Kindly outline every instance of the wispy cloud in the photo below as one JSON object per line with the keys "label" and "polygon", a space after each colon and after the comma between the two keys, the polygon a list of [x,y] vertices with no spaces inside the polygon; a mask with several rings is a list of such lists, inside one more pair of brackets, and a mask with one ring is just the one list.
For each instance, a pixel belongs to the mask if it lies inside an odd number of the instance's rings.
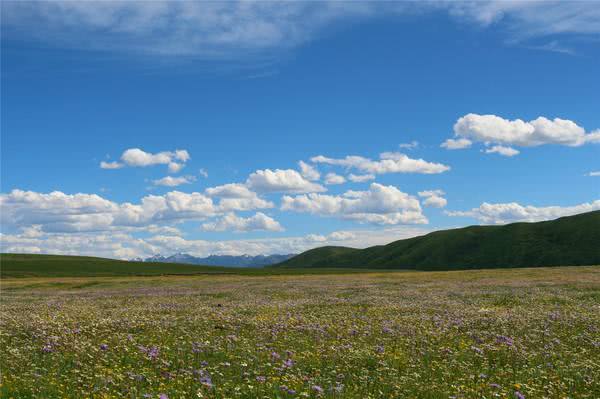
{"label": "wispy cloud", "polygon": [[507,43],[521,43],[537,38],[552,37],[552,41],[537,48],[553,51],[569,51],[556,40],[556,35],[585,36],[598,36],[600,32],[600,9],[595,2],[527,1],[412,2],[262,1],[201,2],[155,0],[151,1],[76,1],[2,2],[2,16],[3,36],[24,38],[47,42],[59,47],[173,56],[191,56],[209,59],[233,59],[270,51],[290,49],[314,39],[324,29],[336,24],[387,16],[394,16],[444,11],[457,21],[486,29],[498,29],[505,33]]}

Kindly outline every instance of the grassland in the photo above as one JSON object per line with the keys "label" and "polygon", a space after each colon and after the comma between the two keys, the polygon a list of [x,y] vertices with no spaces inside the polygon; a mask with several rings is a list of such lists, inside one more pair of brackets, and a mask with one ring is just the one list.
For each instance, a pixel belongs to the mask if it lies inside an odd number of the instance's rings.
{"label": "grassland", "polygon": [[600,267],[545,268],[448,272],[424,272],[298,275],[258,275],[210,274],[183,276],[157,276],[2,278],[2,303],[0,322],[0,348],[2,356],[1,398],[10,398],[430,398],[599,398],[600,394]]}

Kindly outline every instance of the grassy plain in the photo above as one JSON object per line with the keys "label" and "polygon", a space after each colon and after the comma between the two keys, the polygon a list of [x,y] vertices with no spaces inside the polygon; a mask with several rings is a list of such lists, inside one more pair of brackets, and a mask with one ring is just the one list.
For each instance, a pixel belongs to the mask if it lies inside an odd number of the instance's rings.
{"label": "grassy plain", "polygon": [[600,398],[600,266],[439,272],[396,272],[302,275],[264,275],[209,274],[186,276],[49,277],[7,278],[1,279],[0,346],[2,372],[0,398],[16,398],[389,398]]}

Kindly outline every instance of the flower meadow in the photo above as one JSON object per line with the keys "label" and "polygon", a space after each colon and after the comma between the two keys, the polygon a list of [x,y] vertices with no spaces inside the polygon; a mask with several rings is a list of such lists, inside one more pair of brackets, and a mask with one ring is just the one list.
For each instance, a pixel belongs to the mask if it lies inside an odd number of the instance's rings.
{"label": "flower meadow", "polygon": [[441,398],[600,398],[600,266],[452,272],[379,272],[375,273],[243,276],[237,275],[89,278],[27,278],[3,280],[0,334],[1,366],[0,398],[16,398]]}

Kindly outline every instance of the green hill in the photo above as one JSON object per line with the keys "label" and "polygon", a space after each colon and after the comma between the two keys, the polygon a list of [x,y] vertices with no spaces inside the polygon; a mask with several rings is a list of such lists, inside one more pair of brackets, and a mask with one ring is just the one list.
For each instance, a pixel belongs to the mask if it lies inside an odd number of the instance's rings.
{"label": "green hill", "polygon": [[221,274],[254,276],[277,275],[312,274],[343,274],[364,272],[364,270],[353,268],[317,268],[313,269],[269,268],[263,268],[204,266],[175,263],[155,262],[141,262],[125,261],[95,257],[28,254],[7,254],[0,254],[0,278],[53,277],[104,277],[137,276],[186,275]]}
{"label": "green hill", "polygon": [[0,277],[43,277],[47,276],[60,277],[111,276],[154,275],[220,273],[227,272],[228,268],[166,263],[151,263],[133,262],[102,258],[81,256],[77,256],[13,254],[0,254]]}
{"label": "green hill", "polygon": [[342,247],[325,247],[309,250],[275,266],[279,267],[308,268],[331,267],[374,268],[429,270],[447,270],[481,268],[499,268],[574,265],[600,265],[600,210],[587,213],[565,217],[550,221],[531,223],[516,223],[500,226],[476,226],[435,232],[422,236],[393,242],[387,245],[371,247],[362,250]]}

